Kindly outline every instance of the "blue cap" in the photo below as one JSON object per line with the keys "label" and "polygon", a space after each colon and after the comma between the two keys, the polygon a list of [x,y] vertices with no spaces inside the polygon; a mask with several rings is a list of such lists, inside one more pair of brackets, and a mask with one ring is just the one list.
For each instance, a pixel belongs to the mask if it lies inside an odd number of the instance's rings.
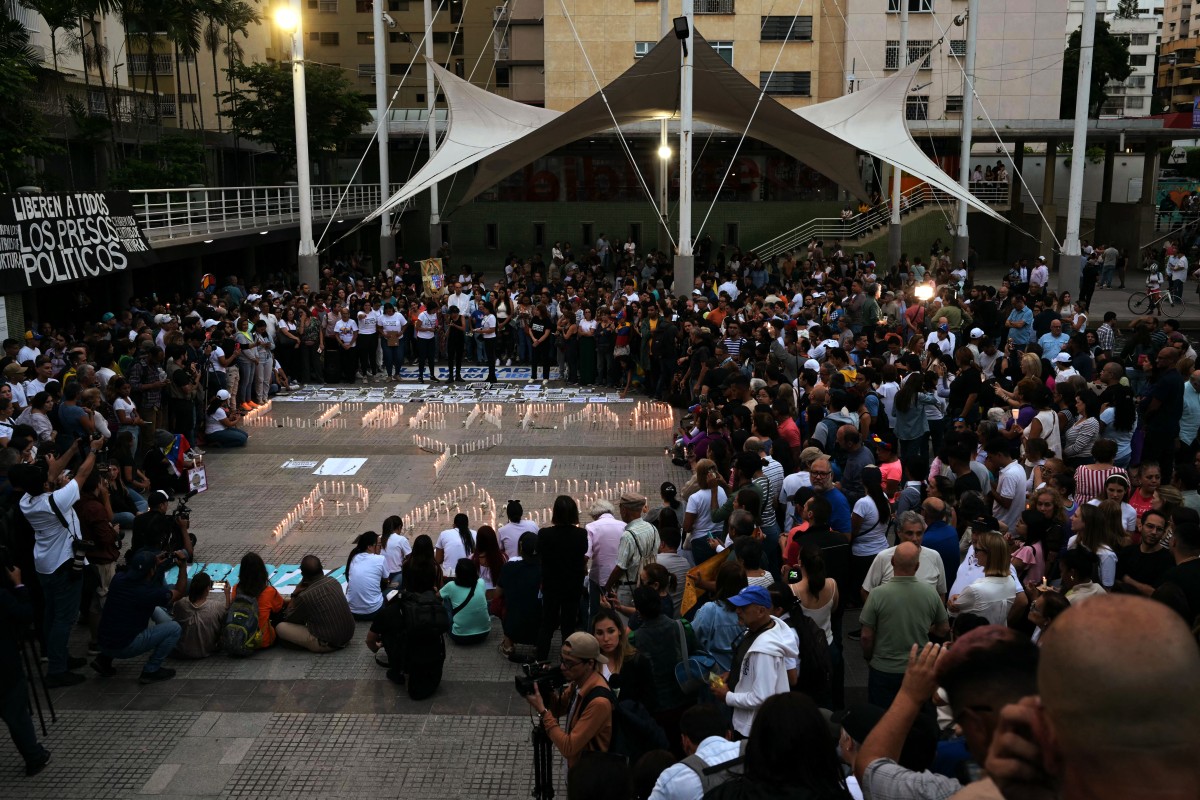
{"label": "blue cap", "polygon": [[134,575],[140,577],[144,577],[150,574],[156,568],[157,564],[156,554],[150,550],[142,550],[134,554],[129,564],[129,571]]}
{"label": "blue cap", "polygon": [[748,586],[736,595],[727,599],[730,604],[737,607],[743,607],[751,605],[759,605],[769,609],[774,607],[767,589],[760,586]]}

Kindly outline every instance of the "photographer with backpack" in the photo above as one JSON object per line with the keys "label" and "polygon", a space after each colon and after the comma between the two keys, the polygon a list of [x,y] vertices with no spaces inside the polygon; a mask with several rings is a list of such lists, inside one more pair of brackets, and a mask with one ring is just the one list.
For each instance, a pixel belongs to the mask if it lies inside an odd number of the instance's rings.
{"label": "photographer with backpack", "polygon": [[419,700],[432,696],[440,683],[445,656],[444,635],[450,631],[451,621],[444,603],[437,591],[441,575],[434,561],[410,562],[413,568],[405,570],[404,579],[405,593],[385,604],[372,623],[366,642],[368,648],[376,654],[382,648],[386,654],[389,680],[406,686],[410,699]]}

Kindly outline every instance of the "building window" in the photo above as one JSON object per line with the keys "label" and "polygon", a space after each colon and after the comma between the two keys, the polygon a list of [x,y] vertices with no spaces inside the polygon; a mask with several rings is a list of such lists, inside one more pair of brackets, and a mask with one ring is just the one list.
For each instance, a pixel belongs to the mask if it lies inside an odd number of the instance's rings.
{"label": "building window", "polygon": [[1140,88],[1145,88],[1146,84],[1146,76],[1132,76],[1126,80],[1125,85],[1129,87]]}
{"label": "building window", "polygon": [[1125,105],[1126,109],[1143,109],[1145,105],[1145,96],[1130,96],[1125,99]]}
{"label": "building window", "polygon": [[1131,35],[1131,44],[1134,46],[1147,46],[1149,43],[1149,34],[1145,33],[1136,33]]}
{"label": "building window", "polygon": [[357,73],[358,77],[367,78],[374,78],[375,74],[375,67],[374,63],[360,63],[357,67]]}
{"label": "building window", "polygon": [[740,235],[740,223],[736,222],[728,222],[725,226],[725,245],[738,246]]}
{"label": "building window", "polygon": [[966,44],[966,40],[950,40],[950,55],[956,57],[965,57],[967,49]]}
{"label": "building window", "polygon": [[735,0],[693,0],[694,6],[693,10],[695,14],[726,14],[731,15],[735,13]]}
{"label": "building window", "polygon": [[457,24],[461,21],[463,13],[463,0],[450,0],[449,4],[451,20],[452,24]]}
{"label": "building window", "polygon": [[635,59],[643,57],[649,53],[655,43],[651,41],[636,41],[634,44],[634,55]]}
{"label": "building window", "polygon": [[340,43],[340,36],[338,32],[309,32],[309,40],[323,46],[338,46]]}
{"label": "building window", "polygon": [[[931,13],[933,10],[933,0],[907,0],[908,10],[911,13]],[[899,13],[901,9],[900,3],[904,0],[888,0],[888,13]]]}
{"label": "building window", "polygon": [[732,66],[733,62],[733,41],[712,41],[711,45],[718,55],[728,64]]}
{"label": "building window", "polygon": [[338,0],[308,0],[307,6],[311,10],[316,10],[320,13],[325,14],[331,13],[336,14],[338,10]]}
{"label": "building window", "polygon": [[409,9],[409,0],[389,0],[388,5],[388,10],[394,12],[407,12]]}
{"label": "building window", "polygon": [[929,96],[913,96],[911,95],[906,98],[906,119],[910,121],[923,121],[928,119],[928,110]]}
{"label": "building window", "polygon": [[639,222],[631,222],[629,228],[629,241],[640,245],[642,240],[642,224]]}
{"label": "building window", "polygon": [[389,42],[394,44],[399,43],[407,43],[411,44],[411,38],[408,33],[400,32],[389,32]]}
{"label": "building window", "polygon": [[798,72],[760,72],[760,87],[768,94],[779,96],[811,96],[811,73],[807,71]]}
{"label": "building window", "polygon": [[581,222],[581,240],[585,243],[590,243],[595,241],[594,230],[594,222]]}
{"label": "building window", "polygon": [[1148,54],[1131,54],[1129,58],[1129,64],[1133,67],[1143,67],[1148,65]]}
{"label": "building window", "polygon": [[511,86],[510,67],[496,67],[495,74],[497,88],[507,88]]}
{"label": "building window", "polygon": [[160,116],[173,118],[176,117],[176,100],[173,94],[168,96],[160,96],[158,100],[158,105]]}
{"label": "building window", "polygon": [[760,18],[760,41],[812,41],[812,16],[798,16],[794,18],[785,16],[765,16]]}
{"label": "building window", "polygon": [[[932,40],[910,40],[908,44],[908,56],[906,64],[910,64],[915,61],[923,59],[920,69],[924,70],[931,69],[931,62],[930,55],[932,44]],[[884,70],[895,70],[900,68],[899,57],[899,40],[886,40]]]}
{"label": "building window", "polygon": [[356,13],[372,13],[373,9],[373,0],[355,0],[355,9]]}
{"label": "building window", "polygon": [[357,40],[357,44],[362,45],[374,45],[374,37],[373,32],[363,32],[361,31],[356,33]]}
{"label": "building window", "polygon": [[402,63],[391,62],[393,63],[389,63],[389,74],[396,76],[404,74],[406,65]]}
{"label": "building window", "polygon": [[178,96],[179,103],[195,104],[197,101],[197,95],[194,93],[185,93]]}
{"label": "building window", "polygon": [[945,103],[945,109],[946,113],[962,113],[963,109],[963,95],[947,95]]}

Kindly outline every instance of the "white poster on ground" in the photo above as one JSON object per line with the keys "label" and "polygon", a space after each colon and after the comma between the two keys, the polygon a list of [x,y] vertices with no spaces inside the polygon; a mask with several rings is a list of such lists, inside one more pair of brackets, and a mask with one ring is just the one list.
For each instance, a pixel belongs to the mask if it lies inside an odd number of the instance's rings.
{"label": "white poster on ground", "polygon": [[329,458],[324,461],[313,474],[317,475],[332,476],[340,476],[355,475],[358,471],[366,462],[367,458]]}
{"label": "white poster on ground", "polygon": [[525,476],[540,477],[549,475],[553,459],[512,459],[506,471],[506,477],[521,477]]}

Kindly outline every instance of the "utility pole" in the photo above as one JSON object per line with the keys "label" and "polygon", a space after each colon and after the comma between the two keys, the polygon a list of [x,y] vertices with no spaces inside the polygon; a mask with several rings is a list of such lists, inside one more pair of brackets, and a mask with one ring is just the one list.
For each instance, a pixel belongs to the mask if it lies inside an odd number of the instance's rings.
{"label": "utility pole", "polygon": [[1067,285],[1076,285],[1081,268],[1080,226],[1081,222],[1084,169],[1086,158],[1086,144],[1097,5],[1096,0],[1085,0],[1081,30],[1076,102],[1071,159],[1066,230],[1060,259],[1054,282],[1057,292]]}
{"label": "utility pole", "polygon": [[[899,260],[902,252],[901,201],[901,169],[893,164],[892,185],[892,201],[891,218],[888,235],[888,247],[889,263],[894,266]],[[898,63],[900,69],[904,69],[908,63],[908,34],[909,12],[908,5],[911,0],[899,0],[900,12],[900,31]]]}
{"label": "utility pole", "polygon": [[[679,162],[680,180],[679,231],[676,256],[674,260],[674,295],[690,296],[694,282],[694,261],[692,237],[692,161],[693,117],[693,79],[694,47],[689,47],[689,41],[683,40],[681,68],[680,127]],[[683,16],[686,20],[689,38],[694,45],[693,30],[694,0],[682,0]]]}
{"label": "utility pole", "polygon": [[[971,157],[973,130],[973,108],[976,62],[976,47],[978,28],[979,0],[969,0],[966,24],[965,84],[964,88],[960,153],[960,183],[965,191],[970,191]],[[968,204],[960,199],[957,211],[957,226],[954,242],[954,261],[956,265],[967,260],[969,249]]]}
{"label": "utility pole", "polygon": [[[384,16],[386,9],[384,0],[373,0],[374,19],[373,24],[375,71],[375,89],[378,157],[379,161],[380,203],[386,203],[390,195],[389,136],[390,117],[388,113],[386,47],[386,38]],[[390,211],[385,210],[380,217],[380,271],[386,270],[395,258],[395,241],[392,231],[392,220]]]}
{"label": "utility pole", "polygon": [[[424,0],[426,80],[426,92],[428,115],[428,134],[429,156],[432,160],[436,149],[436,130],[435,126],[436,90],[434,76],[431,66],[434,62],[432,34],[433,16],[431,0]],[[437,182],[430,185],[430,256],[434,256],[441,244],[440,208]]]}

